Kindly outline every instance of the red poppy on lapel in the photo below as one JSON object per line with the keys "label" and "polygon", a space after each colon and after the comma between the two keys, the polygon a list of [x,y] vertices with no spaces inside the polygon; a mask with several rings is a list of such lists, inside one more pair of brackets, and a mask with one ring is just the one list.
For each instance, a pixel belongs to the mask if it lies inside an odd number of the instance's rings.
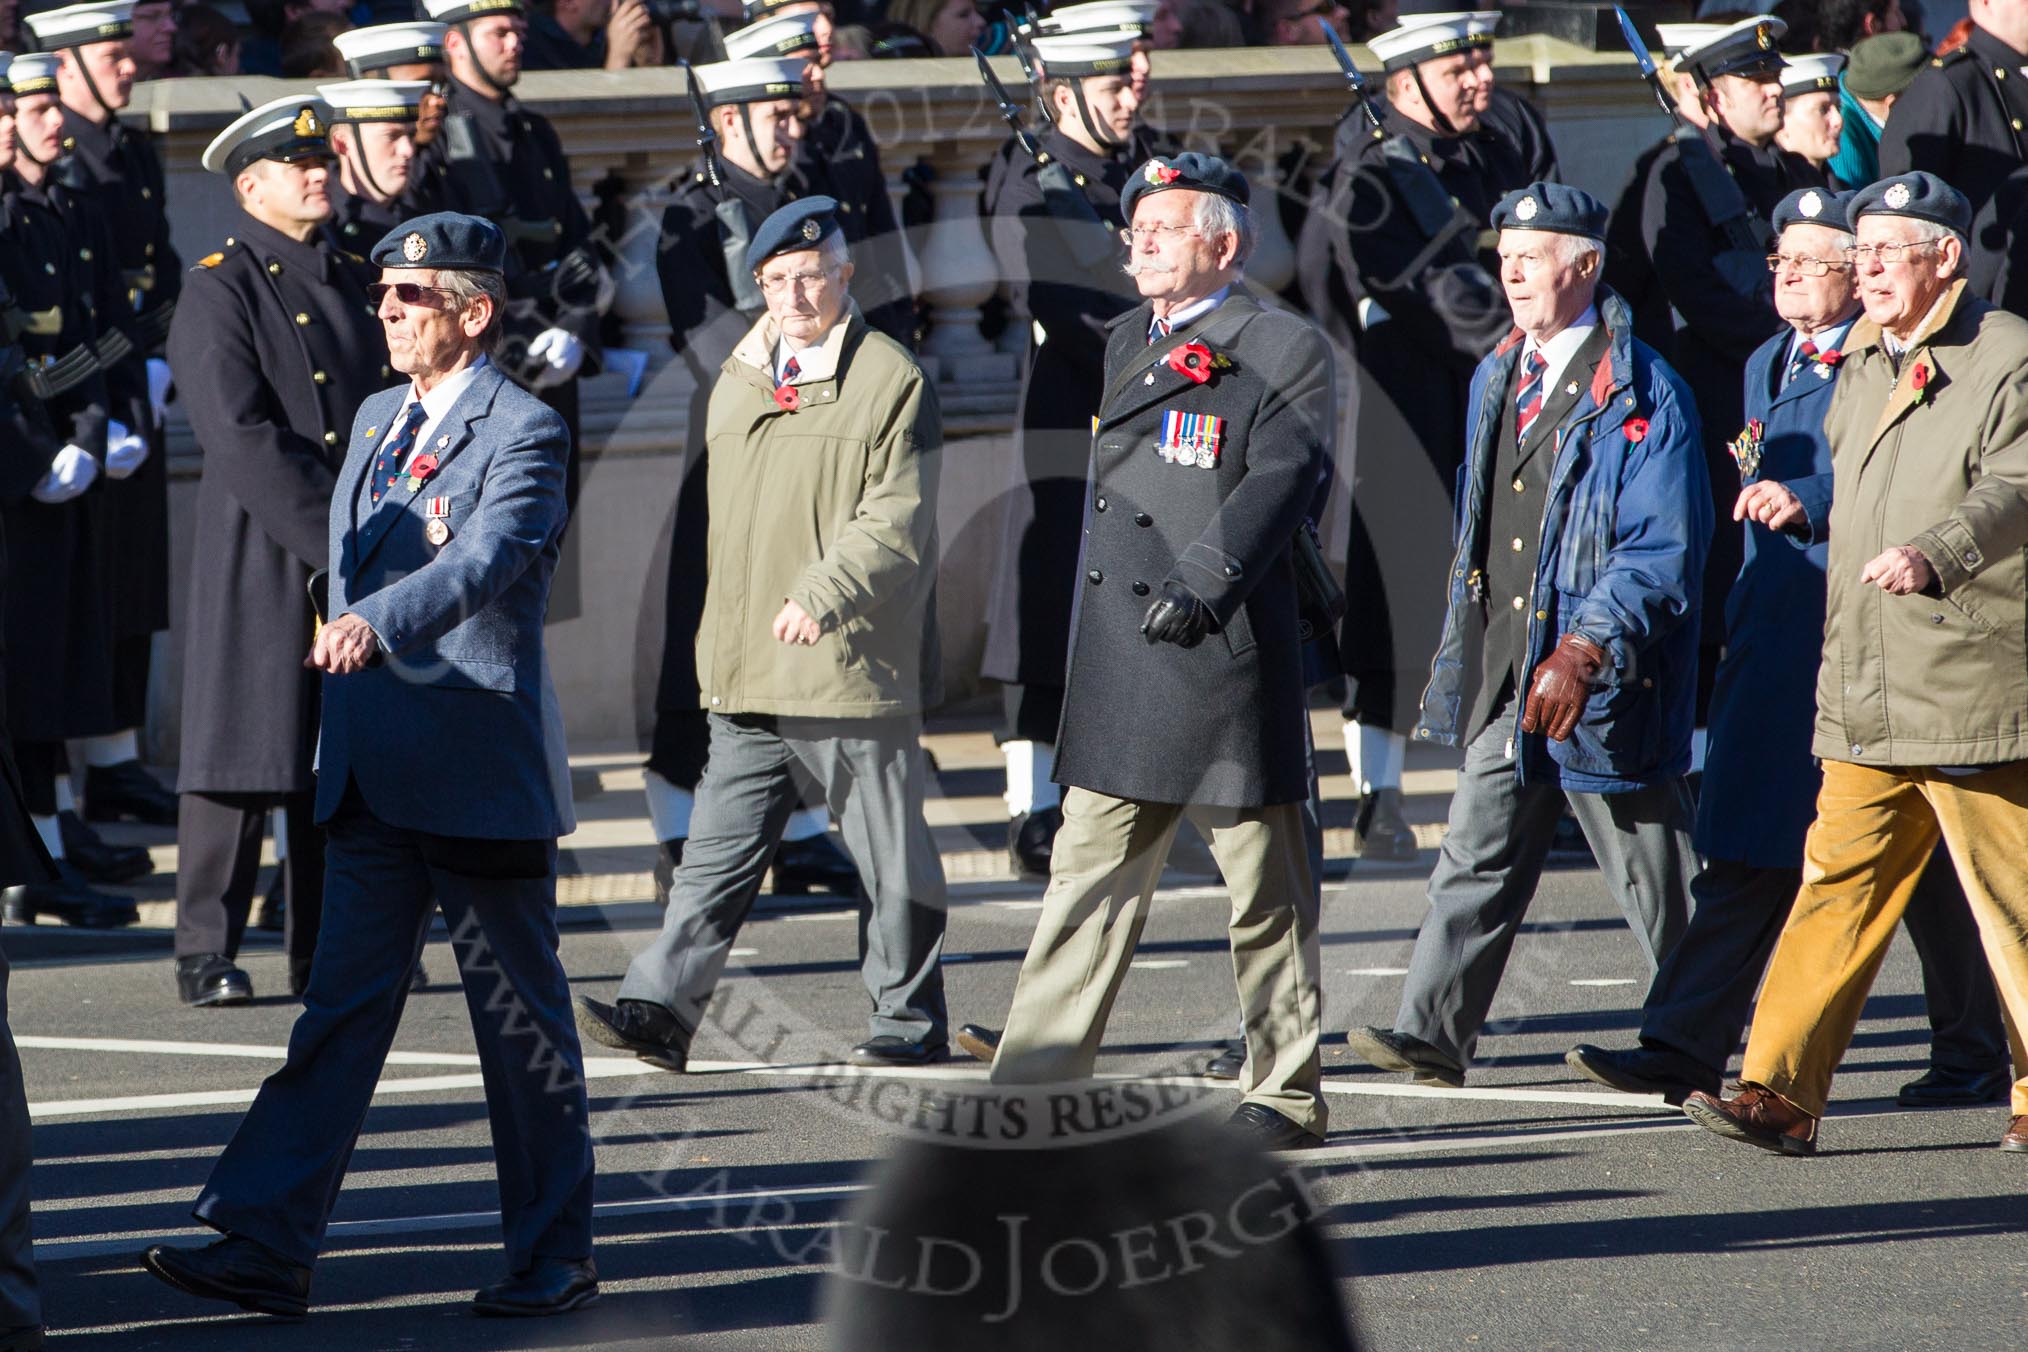
{"label": "red poppy on lapel", "polygon": [[1917,363],[1911,373],[1910,382],[1918,403],[1923,402],[1926,396],[1925,392],[1929,379],[1929,369],[1925,363]]}
{"label": "red poppy on lapel", "polygon": [[1166,355],[1166,363],[1171,369],[1198,384],[1207,383],[1211,377],[1214,367],[1213,353],[1204,344],[1195,342],[1177,346]]}
{"label": "red poppy on lapel", "polygon": [[1648,433],[1649,425],[1648,420],[1637,416],[1629,418],[1623,423],[1622,430],[1623,435],[1629,443],[1637,444],[1643,441]]}
{"label": "red poppy on lapel", "polygon": [[773,393],[773,398],[778,407],[785,411],[795,411],[800,405],[800,396],[795,386],[785,384],[776,387]]}
{"label": "red poppy on lapel", "polygon": [[1841,364],[1844,359],[1844,355],[1840,350],[1832,349],[1818,354],[1817,359],[1824,366],[1834,368]]}

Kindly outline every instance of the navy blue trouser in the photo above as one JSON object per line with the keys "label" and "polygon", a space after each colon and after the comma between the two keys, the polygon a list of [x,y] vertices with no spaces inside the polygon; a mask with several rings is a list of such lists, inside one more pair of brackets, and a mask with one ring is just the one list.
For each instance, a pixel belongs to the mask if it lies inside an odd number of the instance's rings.
{"label": "navy blue trouser", "polygon": [[31,1250],[30,1194],[31,1139],[28,1109],[17,1052],[6,1019],[9,968],[4,953],[0,951],[0,1331],[42,1325],[38,1283]]}

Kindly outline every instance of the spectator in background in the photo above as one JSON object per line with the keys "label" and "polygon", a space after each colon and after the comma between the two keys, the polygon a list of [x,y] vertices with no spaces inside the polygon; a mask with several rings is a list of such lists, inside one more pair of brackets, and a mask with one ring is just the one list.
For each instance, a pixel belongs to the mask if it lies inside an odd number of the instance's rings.
{"label": "spectator in background", "polygon": [[132,34],[128,41],[128,51],[137,65],[136,82],[165,78],[174,75],[175,46],[174,40],[178,24],[172,0],[142,0],[133,7],[131,16]]}
{"label": "spectator in background", "polygon": [[[852,24],[835,28],[832,43],[832,60],[864,60],[870,58],[873,38],[869,30],[864,25]],[[1215,4],[1218,0],[1208,0]]]}
{"label": "spectator in background", "polygon": [[660,35],[643,0],[531,0],[523,64],[524,70],[621,69],[639,65],[660,64]]}
{"label": "spectator in background", "polygon": [[1364,42],[1374,35],[1391,30],[1399,24],[1399,6],[1396,0],[1353,0],[1346,6],[1349,16],[1344,36],[1348,42]]}
{"label": "spectator in background", "polygon": [[[907,29],[926,43],[929,52],[895,51],[896,55],[964,56],[983,35],[987,25],[972,0],[892,0],[886,11],[890,26]],[[893,45],[900,34],[890,33],[884,35],[886,41]]]}
{"label": "spectator in background", "polygon": [[291,20],[283,30],[280,46],[280,75],[287,79],[342,79],[346,74],[344,59],[332,41],[336,36],[350,29],[350,23],[342,14],[317,11]]}
{"label": "spectator in background", "polygon": [[1262,0],[1255,8],[1260,20],[1262,45],[1321,45],[1325,39],[1317,20],[1325,20],[1343,38],[1351,21],[1347,7],[1338,0]]}
{"label": "spectator in background", "polygon": [[1898,31],[1863,38],[1852,48],[1849,64],[1841,78],[1842,127],[1839,150],[1827,167],[1840,183],[1865,185],[1878,177],[1879,144],[1888,113],[1928,58],[1921,39],[1914,32]]}
{"label": "spectator in background", "polygon": [[[275,76],[283,76],[282,52],[285,31],[292,22],[306,15],[319,12],[341,14],[349,8],[345,0],[243,0],[252,33],[241,40],[240,69],[242,73]],[[139,10],[135,13],[137,37],[139,30]]]}
{"label": "spectator in background", "polygon": [[18,51],[22,49],[24,36],[20,22],[20,11],[19,0],[0,0],[0,51]]}
{"label": "spectator in background", "polygon": [[195,77],[236,75],[240,73],[241,38],[238,26],[218,10],[206,4],[192,3],[182,10],[176,31],[174,68],[177,75]]}
{"label": "spectator in background", "polygon": [[1156,49],[1214,49],[1245,46],[1244,33],[1238,16],[1224,0],[1165,0],[1152,19],[1150,41]]}
{"label": "spectator in background", "polygon": [[1814,0],[1815,50],[1826,52],[1850,52],[1860,41],[1869,37],[1900,32],[1910,27],[1899,0]]}

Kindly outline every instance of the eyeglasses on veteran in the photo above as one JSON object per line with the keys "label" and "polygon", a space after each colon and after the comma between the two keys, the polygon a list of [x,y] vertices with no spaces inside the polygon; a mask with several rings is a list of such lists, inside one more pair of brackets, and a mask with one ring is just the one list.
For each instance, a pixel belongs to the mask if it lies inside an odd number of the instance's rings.
{"label": "eyeglasses on veteran", "polygon": [[[402,305],[430,308],[449,308],[456,298],[455,293],[447,289],[410,282],[393,283],[371,283],[366,288],[367,296],[375,308],[379,308],[387,294],[391,292]],[[438,298],[443,304],[437,304],[425,297]]]}
{"label": "eyeglasses on veteran", "polygon": [[1828,259],[1811,256],[1775,253],[1767,255],[1765,260],[1769,270],[1778,273],[1786,267],[1794,269],[1807,277],[1822,277],[1830,273],[1847,271],[1851,265],[1849,257]]}
{"label": "eyeglasses on veteran", "polygon": [[836,274],[835,269],[818,270],[758,276],[757,281],[763,293],[769,295],[780,295],[792,287],[799,291],[809,292],[818,290],[829,283]]}
{"label": "eyeglasses on veteran", "polygon": [[1121,242],[1131,247],[1147,239],[1167,241],[1198,233],[1196,226],[1162,225],[1127,227],[1118,232]]}

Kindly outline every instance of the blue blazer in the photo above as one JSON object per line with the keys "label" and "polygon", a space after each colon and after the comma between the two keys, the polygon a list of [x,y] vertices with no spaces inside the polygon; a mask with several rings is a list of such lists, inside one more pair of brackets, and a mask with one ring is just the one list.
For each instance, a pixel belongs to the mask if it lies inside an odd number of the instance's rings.
{"label": "blue blazer", "polygon": [[[386,660],[362,673],[324,678],[316,814],[320,822],[335,813],[350,779],[371,811],[384,821],[433,834],[491,839],[553,838],[574,829],[564,735],[545,654],[543,623],[566,515],[564,476],[569,437],[562,418],[490,366],[480,371],[428,439],[439,468],[418,492],[404,479],[372,505],[367,470],[405,396],[406,385],[372,395],[359,409],[330,510],[328,617],[356,612],[380,637]],[[426,536],[432,499],[447,507],[448,540],[438,548]]]}
{"label": "blue blazer", "polygon": [[1782,482],[1801,498],[1811,526],[1798,541],[1783,538],[1758,523],[1722,523],[1723,529],[1745,529],[1744,563],[1727,600],[1725,653],[1717,672],[1708,724],[1708,744],[1695,839],[1705,856],[1763,867],[1800,868],[1805,833],[1815,815],[1820,773],[1811,750],[1825,619],[1827,544],[1820,542],[1831,503],[1831,453],[1822,427],[1836,384],[1837,368],[1813,366],[1782,390],[1791,334],[1786,328],[1753,351],[1745,370],[1745,414],[1764,425],[1761,463],[1754,478]]}

